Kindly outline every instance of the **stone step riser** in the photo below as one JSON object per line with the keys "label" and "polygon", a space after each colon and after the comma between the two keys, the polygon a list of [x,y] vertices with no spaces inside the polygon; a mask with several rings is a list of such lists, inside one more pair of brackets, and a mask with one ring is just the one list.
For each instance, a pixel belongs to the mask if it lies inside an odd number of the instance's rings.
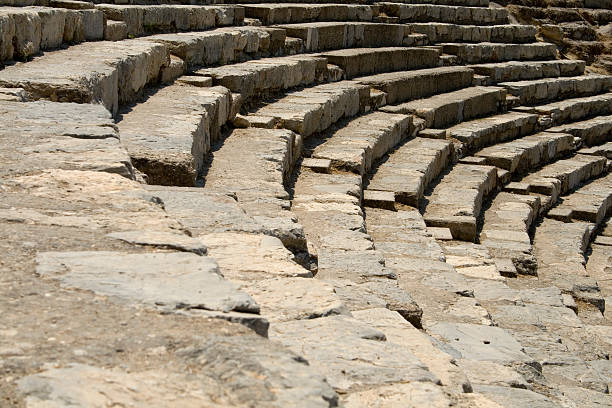
{"label": "stone step riser", "polygon": [[104,16],[102,12],[95,10],[73,10],[36,7],[27,9],[13,8],[0,8],[0,65],[5,61],[16,60],[26,60],[42,51],[55,49],[64,44],[68,44],[99,40],[103,39],[104,31]]}
{"label": "stone step riser", "polygon": [[374,15],[378,14],[377,7],[373,6],[352,4],[353,5],[329,4],[309,4],[305,5],[291,4],[286,5],[274,3],[275,4],[255,4],[245,5],[245,17],[259,19],[264,25],[279,24],[288,24],[321,21],[372,21]]}
{"label": "stone step riser", "polygon": [[526,60],[550,60],[556,58],[556,45],[544,43],[524,44],[497,44],[493,43],[471,44],[453,44],[445,43],[440,45],[442,45],[444,53],[457,56],[459,63],[466,64],[477,64],[491,62],[499,62],[517,60],[521,61]]}
{"label": "stone step riser", "polygon": [[459,42],[478,43],[482,42],[501,43],[530,43],[535,41],[535,37],[537,30],[535,27],[526,25],[501,25],[489,26],[463,25],[453,22],[452,24],[442,23],[408,23],[407,25],[412,33],[418,33],[427,35],[431,43],[450,43]]}
{"label": "stone step riser", "polygon": [[130,38],[159,33],[182,31],[199,31],[212,28],[216,26],[224,26],[241,25],[244,18],[244,10],[238,7],[213,7],[161,5],[145,6],[123,5],[109,5],[105,4],[96,6],[105,16],[108,20],[125,22],[127,30],[126,35]]}
{"label": "stone step riser", "polygon": [[386,103],[391,104],[423,98],[439,93],[448,92],[467,87],[472,84],[473,76],[473,71],[469,69],[461,67],[443,67],[435,69],[428,69],[394,73],[382,74],[359,78],[353,81],[376,89],[386,93]]}
{"label": "stone step riser", "polygon": [[533,62],[525,61],[517,62],[511,61],[506,63],[474,65],[469,67],[474,70],[476,74],[488,76],[493,83],[512,81],[521,81],[552,77],[569,76],[583,75],[585,67],[585,61],[562,60],[560,61],[549,61]]}
{"label": "stone step riser", "polygon": [[612,77],[601,75],[591,75],[587,76],[566,78],[554,78],[530,81],[508,82],[499,83],[499,85],[506,88],[509,94],[519,97],[522,104],[534,104],[543,102],[549,100],[561,99],[569,97],[576,97],[590,95],[608,91],[612,85]]}
{"label": "stone step riser", "polygon": [[428,128],[442,129],[464,121],[496,113],[502,108],[502,104],[506,98],[506,93],[504,89],[500,88],[473,87],[445,94],[439,94],[431,98],[419,100],[398,105],[383,107],[381,110],[394,113],[413,114],[425,120],[426,126]]}
{"label": "stone step riser", "polygon": [[410,5],[394,3],[383,3],[378,3],[381,11],[389,16],[397,17],[401,23],[418,23],[435,22],[459,24],[489,25],[504,24],[508,22],[508,10],[501,8],[484,8],[453,6],[427,5]]}

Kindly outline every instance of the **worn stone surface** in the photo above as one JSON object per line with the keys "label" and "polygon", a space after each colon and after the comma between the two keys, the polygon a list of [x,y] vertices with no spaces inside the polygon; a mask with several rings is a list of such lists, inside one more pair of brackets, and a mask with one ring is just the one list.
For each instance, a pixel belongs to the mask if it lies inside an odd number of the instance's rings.
{"label": "worn stone surface", "polygon": [[39,254],[37,272],[42,276],[58,279],[63,286],[88,290],[108,296],[114,296],[123,300],[147,303],[177,309],[199,309],[259,313],[259,307],[250,296],[237,290],[236,286],[224,280],[214,259],[193,254],[181,253],[127,254],[107,252],[79,252],[57,253],[46,252]]}
{"label": "worn stone surface", "polygon": [[[349,391],[363,386],[381,383],[391,383],[417,381],[435,383],[439,381],[413,353],[387,340],[384,333],[354,319],[346,317],[333,316],[317,319],[283,323],[272,326],[270,338],[304,354],[316,371],[325,375],[335,389]],[[342,344],[335,341],[339,337],[343,338]]]}

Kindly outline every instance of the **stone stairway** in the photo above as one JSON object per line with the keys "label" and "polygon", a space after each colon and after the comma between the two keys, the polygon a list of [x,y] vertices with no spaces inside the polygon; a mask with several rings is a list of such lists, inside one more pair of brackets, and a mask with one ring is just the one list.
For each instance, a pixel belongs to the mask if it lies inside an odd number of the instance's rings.
{"label": "stone stairway", "polygon": [[[225,1],[121,2],[91,3],[72,0],[0,0],[0,129],[0,309],[0,407],[80,406],[260,407],[597,407],[610,405],[612,326],[610,319],[610,183],[612,80],[581,54],[577,60],[550,32],[556,30],[587,47],[598,27],[608,23],[608,9],[589,0],[512,0],[507,8],[484,0],[412,0],[356,3]],[[589,23],[575,24],[579,12]]]}

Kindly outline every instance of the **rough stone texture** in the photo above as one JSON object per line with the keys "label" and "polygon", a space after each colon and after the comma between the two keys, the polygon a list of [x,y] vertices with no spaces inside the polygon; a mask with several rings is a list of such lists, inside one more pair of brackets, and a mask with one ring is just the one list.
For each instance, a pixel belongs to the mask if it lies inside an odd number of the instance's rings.
{"label": "rough stone texture", "polygon": [[[111,113],[116,113],[119,105],[133,101],[143,90],[145,86],[156,82],[162,69],[170,64],[168,48],[160,44],[142,40],[127,40],[119,42],[97,42],[72,46],[67,49],[47,53],[26,63],[20,63],[7,67],[0,72],[0,86],[21,87],[25,89],[29,99],[48,99],[61,102],[94,103],[102,103]],[[58,68],[50,70],[50,66]]]}
{"label": "rough stone texture", "polygon": [[336,131],[331,132],[328,139],[322,144],[316,147],[312,155],[314,158],[331,160],[332,168],[344,171],[351,171],[361,175],[367,173],[374,163],[401,141],[410,136],[412,128],[412,117],[407,115],[393,114],[381,112],[373,112],[350,121],[347,125]]}
{"label": "rough stone texture", "polygon": [[108,252],[85,252],[53,253],[39,253],[37,273],[43,276],[58,279],[63,286],[90,290],[96,293],[119,298],[123,300],[141,302],[176,309],[196,309],[258,313],[260,308],[251,297],[240,291],[232,284],[224,280],[214,259],[193,254],[181,253],[127,254]]}
{"label": "rough stone texture", "polygon": [[[35,102],[5,101],[1,100],[0,105],[3,119],[12,126],[0,128],[0,156],[4,164],[0,172],[3,175],[17,174],[50,168],[69,170],[101,171],[119,174],[127,178],[134,178],[134,170],[127,154],[119,140],[119,136],[108,111],[99,105],[89,105],[40,101]],[[19,134],[20,138],[13,138],[14,134]]]}
{"label": "rough stone texture", "polygon": [[[440,382],[414,354],[396,344],[387,341],[384,333],[349,317],[333,316],[318,319],[283,323],[273,326],[270,336],[272,340],[278,341],[290,348],[304,354],[316,371],[324,374],[334,389],[348,391],[365,386],[379,383],[424,382]],[[342,344],[337,342],[338,336],[343,338]]]}
{"label": "rough stone texture", "polygon": [[423,138],[416,138],[406,142],[389,155],[379,167],[371,178],[367,187],[368,191],[388,191],[393,192],[397,202],[414,206],[418,206],[419,202],[423,197],[424,192],[430,182],[436,178],[449,164],[453,156],[453,147],[450,142]]}
{"label": "rough stone texture", "polygon": [[123,143],[137,169],[146,175],[150,184],[193,186],[202,177],[205,157],[210,149],[211,143],[217,139],[221,128],[230,118],[231,94],[229,90],[223,87],[204,88],[178,84],[165,87],[149,95],[145,101],[136,105],[123,113],[118,124]]}
{"label": "rough stone texture", "polygon": [[435,187],[431,195],[427,197],[428,202],[424,217],[429,226],[450,228],[454,238],[473,241],[476,237],[476,218],[479,216],[483,200],[496,186],[497,171],[495,167],[468,165],[459,164],[443,177],[439,184]]}
{"label": "rough stone texture", "polygon": [[366,77],[362,77],[356,80],[359,84],[363,84],[382,91],[387,94],[386,99],[389,104],[402,102],[430,96],[437,93],[447,92],[466,87],[472,84],[473,71],[467,68],[461,67],[441,67],[437,68],[401,72],[381,74]]}
{"label": "rough stone texture", "polygon": [[425,120],[426,127],[431,128],[445,128],[460,122],[475,118],[492,114],[497,112],[500,106],[502,101],[505,101],[506,93],[502,88],[494,87],[471,87],[448,93],[442,93],[428,98],[393,106],[383,107],[381,110],[394,113],[413,114]]}

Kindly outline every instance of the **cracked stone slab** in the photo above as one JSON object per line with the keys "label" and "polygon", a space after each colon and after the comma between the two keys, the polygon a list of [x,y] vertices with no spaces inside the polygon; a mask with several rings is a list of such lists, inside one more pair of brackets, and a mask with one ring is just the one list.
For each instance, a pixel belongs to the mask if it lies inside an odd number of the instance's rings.
{"label": "cracked stone slab", "polygon": [[19,380],[20,389],[26,395],[26,408],[70,406],[94,407],[127,406],[138,408],[161,406],[172,408],[221,407],[243,407],[247,404],[277,408],[289,406],[304,407],[337,407],[339,398],[323,377],[316,373],[303,358],[288,350],[255,335],[230,336],[212,336],[203,342],[176,350],[176,360],[180,367],[190,366],[189,375],[183,370],[169,371],[155,370],[131,373],[114,369],[107,369],[77,364],[49,370]]}
{"label": "cracked stone slab", "polygon": [[350,313],[341,296],[335,293],[333,286],[321,280],[306,278],[273,278],[243,286],[242,289],[249,293],[261,307],[261,314],[274,323],[293,320],[308,319],[333,315],[349,315]]}
{"label": "cracked stone slab", "polygon": [[241,282],[256,281],[264,278],[283,277],[301,277],[308,278],[312,277],[312,273],[295,262],[293,254],[285,248],[279,239],[268,235],[226,232],[202,235],[197,238],[208,247],[208,255],[212,257],[217,261],[224,276],[235,282]]}
{"label": "cracked stone slab", "polygon": [[62,286],[89,290],[102,295],[116,297],[126,301],[168,307],[172,309],[201,309],[227,312],[231,311],[259,313],[259,306],[251,297],[223,278],[215,261],[211,258],[188,253],[160,253],[130,254],[106,251],[85,251],[81,252],[40,252],[37,257],[37,273],[43,276],[58,279]]}
{"label": "cracked stone slab", "polygon": [[425,383],[413,382],[415,383],[397,384],[375,388],[370,390],[352,393],[344,399],[345,407],[350,408],[392,408],[396,407],[411,408],[417,408],[426,406],[432,408],[445,408],[451,406],[451,402],[441,388],[430,383]]}
{"label": "cracked stone slab", "polygon": [[426,382],[439,383],[439,381],[416,356],[404,348],[386,341],[384,333],[347,316],[333,316],[322,318],[281,323],[271,326],[270,339],[279,342],[293,350],[302,353],[316,371],[326,376],[331,385],[337,390],[346,392],[367,386],[403,382]]}
{"label": "cracked stone slab", "polygon": [[134,231],[127,231],[108,234],[106,236],[134,244],[148,246],[167,248],[194,253],[198,255],[206,255],[207,249],[205,245],[200,241],[194,238],[184,235],[165,232],[142,230],[136,230]]}
{"label": "cracked stone slab", "polygon": [[480,361],[489,361],[503,364],[507,364],[519,362],[530,362],[533,360],[524,353],[521,346],[507,331],[497,327],[479,325],[462,323],[458,324],[441,322],[430,326],[429,331],[434,334],[444,339],[448,344],[461,353],[462,357],[466,359]]}
{"label": "cracked stone slab", "polygon": [[334,286],[335,293],[339,296],[351,311],[358,311],[376,308],[385,308],[391,311],[397,312],[406,320],[416,327],[421,327],[421,319],[423,312],[419,306],[413,299],[408,292],[398,286],[396,282],[391,280],[374,280],[369,282],[357,283],[346,280],[337,279],[328,282]]}

